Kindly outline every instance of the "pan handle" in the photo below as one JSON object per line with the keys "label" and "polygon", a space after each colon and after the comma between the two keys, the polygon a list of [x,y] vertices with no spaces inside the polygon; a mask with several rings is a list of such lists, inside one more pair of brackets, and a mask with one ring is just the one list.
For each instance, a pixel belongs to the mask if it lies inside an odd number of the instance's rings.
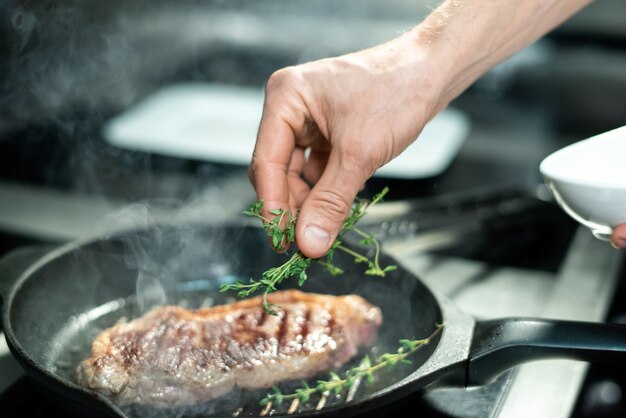
{"label": "pan handle", "polygon": [[39,246],[32,246],[19,248],[14,250],[3,256],[0,260],[0,307],[3,301],[8,295],[10,290],[17,279],[32,263],[55,247],[44,245]]}
{"label": "pan handle", "polygon": [[486,384],[502,372],[514,366],[530,361],[551,358],[573,359],[595,363],[626,363],[626,325],[568,321],[533,318],[505,318],[477,322],[469,355],[466,382],[469,386]]}

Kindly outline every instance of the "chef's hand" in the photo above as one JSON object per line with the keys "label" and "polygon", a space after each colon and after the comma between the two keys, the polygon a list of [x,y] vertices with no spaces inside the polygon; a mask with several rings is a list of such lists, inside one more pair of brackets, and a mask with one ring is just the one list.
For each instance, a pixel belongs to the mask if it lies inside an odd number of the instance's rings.
{"label": "chef's hand", "polygon": [[296,227],[296,243],[305,256],[316,258],[325,254],[334,240],[358,191],[374,171],[402,152],[417,136],[427,121],[492,66],[541,36],[586,4],[590,0],[525,0],[469,0],[465,1],[447,0],[416,28],[385,44],[366,50],[336,58],[322,60],[280,70],[271,76],[267,84],[263,114],[249,174],[259,198],[265,201],[264,216],[271,218],[269,210],[278,208],[294,210],[301,208]]}
{"label": "chef's hand", "polygon": [[626,223],[616,226],[611,237],[611,242],[614,247],[620,249],[626,249]]}
{"label": "chef's hand", "polygon": [[[414,35],[408,34],[398,39],[372,49],[332,59],[327,59],[281,70],[272,75],[267,84],[264,109],[250,171],[250,177],[260,198],[264,200],[266,211],[278,208],[295,210],[301,208],[296,226],[297,245],[305,255],[316,258],[325,254],[334,240],[349,211],[355,196],[374,171],[402,152],[417,136],[426,122],[438,110],[435,83],[418,74],[427,70]],[[307,147],[311,153],[305,158]],[[312,190],[308,184],[315,184]]]}

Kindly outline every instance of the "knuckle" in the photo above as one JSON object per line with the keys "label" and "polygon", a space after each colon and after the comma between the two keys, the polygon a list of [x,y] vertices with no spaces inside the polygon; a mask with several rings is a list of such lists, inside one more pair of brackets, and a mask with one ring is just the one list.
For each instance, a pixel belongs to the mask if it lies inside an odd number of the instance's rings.
{"label": "knuckle", "polygon": [[255,151],[253,154],[251,161],[248,167],[248,177],[252,185],[256,188],[257,184],[256,184],[259,177],[263,175],[264,169],[266,165]]}
{"label": "knuckle", "polygon": [[256,186],[256,172],[252,165],[255,163],[252,163],[249,167],[247,172],[248,178],[250,182],[253,186]]}
{"label": "knuckle", "polygon": [[323,216],[332,221],[339,222],[343,222],[348,214],[351,207],[351,200],[346,200],[346,196],[337,191],[328,190],[318,194],[311,204]]}
{"label": "knuckle", "polygon": [[295,78],[295,67],[285,67],[274,72],[268,79],[266,83],[266,91],[270,92],[291,85]]}
{"label": "knuckle", "polygon": [[248,175],[251,179],[252,178],[256,177],[257,174],[261,165],[258,156],[255,151],[251,160],[250,164],[248,168]]}

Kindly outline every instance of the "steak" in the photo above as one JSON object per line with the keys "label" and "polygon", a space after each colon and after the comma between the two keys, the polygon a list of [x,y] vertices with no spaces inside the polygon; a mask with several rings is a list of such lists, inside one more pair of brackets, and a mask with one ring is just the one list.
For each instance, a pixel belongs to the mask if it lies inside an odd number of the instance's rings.
{"label": "steak", "polygon": [[268,297],[278,315],[269,315],[262,309],[262,297],[256,297],[226,305],[190,310],[175,306],[158,307],[130,322],[116,325],[100,333],[93,342],[91,356],[78,366],[76,372],[79,383],[106,395],[119,405],[141,404],[159,407],[172,407],[196,404],[222,396],[237,386],[244,389],[267,388],[283,380],[305,379],[340,366],[357,354],[358,347],[372,344],[382,321],[381,310],[357,295],[333,296],[289,290],[271,293]]}

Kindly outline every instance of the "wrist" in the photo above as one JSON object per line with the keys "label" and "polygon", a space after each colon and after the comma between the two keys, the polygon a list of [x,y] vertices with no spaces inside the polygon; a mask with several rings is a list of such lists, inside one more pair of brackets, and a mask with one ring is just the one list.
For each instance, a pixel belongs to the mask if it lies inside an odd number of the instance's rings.
{"label": "wrist", "polygon": [[380,61],[385,62],[385,71],[393,76],[394,83],[399,81],[397,88],[397,93],[408,101],[406,104],[417,110],[424,120],[421,122],[426,123],[448,104],[449,100],[445,97],[448,84],[452,77],[452,68],[447,64],[443,55],[437,52],[433,46],[422,41],[419,33],[415,29],[405,33],[389,42],[383,45],[385,51],[383,57],[379,57]]}
{"label": "wrist", "polygon": [[444,108],[483,74],[498,62],[492,62],[494,56],[489,53],[485,42],[479,38],[483,33],[474,33],[474,39],[468,39],[471,35],[464,30],[464,25],[457,20],[452,23],[452,17],[437,17],[437,10],[425,21],[411,30],[409,35],[422,60],[422,65],[418,67],[419,74],[414,75],[418,78],[428,77],[427,83],[430,91],[433,113],[431,117]]}
{"label": "wrist", "polygon": [[449,103],[456,95],[451,94],[450,87],[458,77],[456,69],[452,62],[458,59],[452,50],[447,51],[441,48],[439,44],[432,39],[426,39],[419,26],[405,33],[392,41],[392,48],[399,52],[401,63],[400,67],[406,82],[405,88],[407,92],[413,92],[413,101],[419,104],[426,118],[425,122],[431,119]]}

